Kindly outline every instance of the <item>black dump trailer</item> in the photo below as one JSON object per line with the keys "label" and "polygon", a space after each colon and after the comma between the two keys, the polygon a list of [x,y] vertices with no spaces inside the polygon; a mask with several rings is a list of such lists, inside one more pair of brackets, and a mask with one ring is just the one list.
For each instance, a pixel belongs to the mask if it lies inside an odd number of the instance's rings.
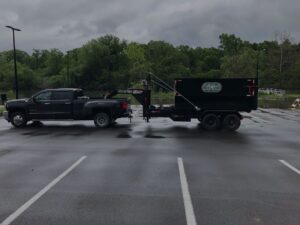
{"label": "black dump trailer", "polygon": [[[189,78],[183,78],[175,79],[174,87],[169,86],[169,85],[155,76],[144,81],[144,89],[129,89],[118,93],[132,94],[143,107],[143,116],[148,123],[151,117],[166,117],[170,118],[174,121],[191,121],[192,118],[197,118],[200,122],[202,127],[207,130],[216,130],[221,128],[232,131],[237,130],[240,126],[242,118],[241,112],[250,112],[257,109],[258,83],[257,78],[239,78],[217,79]],[[158,85],[170,91],[174,91],[174,104],[169,106],[155,106],[151,104],[151,92],[150,88],[153,84]]]}
{"label": "black dump trailer", "polygon": [[[193,104],[203,110],[216,111],[240,111],[249,112],[254,109],[257,109],[257,89],[256,85],[257,81],[256,79],[200,79],[194,78],[190,79],[175,79],[175,91],[177,92],[175,96],[175,110],[184,114],[188,114],[193,111]],[[194,112],[192,117],[199,116],[198,111]],[[186,100],[187,98],[191,103]]]}

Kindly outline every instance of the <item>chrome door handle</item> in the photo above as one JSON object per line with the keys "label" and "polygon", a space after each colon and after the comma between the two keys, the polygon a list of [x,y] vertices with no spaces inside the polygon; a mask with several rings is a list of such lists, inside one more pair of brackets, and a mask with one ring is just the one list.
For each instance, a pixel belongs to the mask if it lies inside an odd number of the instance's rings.
{"label": "chrome door handle", "polygon": [[51,103],[47,102],[43,104],[48,105]]}
{"label": "chrome door handle", "polygon": [[67,102],[64,104],[69,105],[71,104],[71,102]]}

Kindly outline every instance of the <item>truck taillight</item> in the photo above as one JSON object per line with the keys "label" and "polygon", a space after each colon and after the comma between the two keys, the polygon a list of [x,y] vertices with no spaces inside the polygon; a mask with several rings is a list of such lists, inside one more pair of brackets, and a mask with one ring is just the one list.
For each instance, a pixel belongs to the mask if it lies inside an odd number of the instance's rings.
{"label": "truck taillight", "polygon": [[253,79],[249,79],[248,82],[248,87],[247,85],[248,91],[247,97],[248,96],[255,96],[256,84],[254,79],[252,80]]}
{"label": "truck taillight", "polygon": [[120,105],[121,109],[127,110],[128,108],[128,103],[126,102],[121,102]]}

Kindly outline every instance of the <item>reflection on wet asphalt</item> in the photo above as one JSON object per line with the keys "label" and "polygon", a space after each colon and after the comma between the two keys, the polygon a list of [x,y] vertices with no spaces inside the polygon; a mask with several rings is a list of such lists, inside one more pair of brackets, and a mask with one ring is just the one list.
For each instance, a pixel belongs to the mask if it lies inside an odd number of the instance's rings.
{"label": "reflection on wet asphalt", "polygon": [[165,118],[156,118],[147,123],[140,118],[133,118],[132,124],[126,119],[121,119],[105,130],[95,128],[92,121],[45,122],[40,126],[31,125],[23,129],[16,129],[0,118],[0,223],[25,202],[38,192],[79,158],[86,155],[87,159],[41,198],[12,223],[25,225],[40,224],[69,224],[76,225],[89,224],[130,225],[134,224],[145,225],[185,225],[186,221],[177,162],[178,156],[183,159],[187,180],[198,225],[240,224],[253,225],[259,224],[286,225],[298,225],[300,220],[300,176],[277,161],[281,159],[300,169],[300,111],[270,110],[257,110],[250,114],[245,113],[243,123],[237,132],[228,132],[221,130],[214,132],[203,131],[195,119],[190,123],[175,122]]}

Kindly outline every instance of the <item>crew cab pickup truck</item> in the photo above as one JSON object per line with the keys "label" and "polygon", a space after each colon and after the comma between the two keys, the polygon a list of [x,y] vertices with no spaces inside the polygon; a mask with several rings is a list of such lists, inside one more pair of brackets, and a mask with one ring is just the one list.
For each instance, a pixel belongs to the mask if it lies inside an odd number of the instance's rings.
{"label": "crew cab pickup truck", "polygon": [[6,104],[6,110],[3,115],[7,121],[12,123],[13,126],[18,128],[26,126],[28,121],[55,120],[94,120],[95,126],[102,128],[108,127],[115,120],[122,117],[131,117],[130,105],[126,99],[107,99],[103,98],[97,99],[91,99],[84,94],[82,89],[64,88],[62,89],[47,89],[37,93],[28,99],[9,100]]}

